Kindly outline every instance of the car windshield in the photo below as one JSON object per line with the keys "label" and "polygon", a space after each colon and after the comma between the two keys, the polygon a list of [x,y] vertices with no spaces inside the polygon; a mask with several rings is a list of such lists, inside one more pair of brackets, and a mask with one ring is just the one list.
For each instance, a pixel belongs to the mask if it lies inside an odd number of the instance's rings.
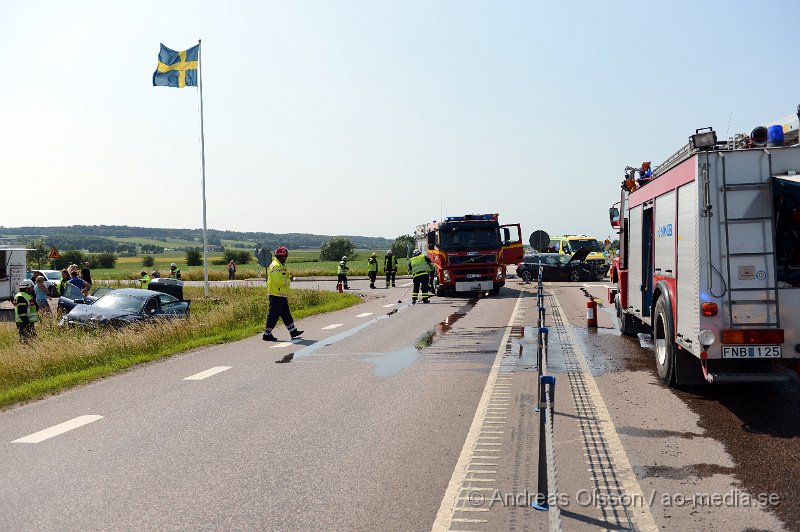
{"label": "car windshield", "polygon": [[588,246],[592,252],[602,252],[603,248],[597,239],[570,239],[569,242],[573,253],[583,248]]}
{"label": "car windshield", "polygon": [[61,279],[61,272],[59,271],[52,271],[48,272],[44,272],[47,279],[49,280],[56,281]]}
{"label": "car windshield", "polygon": [[496,224],[469,224],[457,223],[455,224],[448,224],[440,226],[440,248],[445,251],[461,251],[485,249],[488,250],[499,249],[502,245],[499,228]]}
{"label": "car windshield", "polygon": [[138,312],[145,300],[142,298],[129,295],[121,294],[108,293],[93,304],[94,307],[123,311],[133,313]]}

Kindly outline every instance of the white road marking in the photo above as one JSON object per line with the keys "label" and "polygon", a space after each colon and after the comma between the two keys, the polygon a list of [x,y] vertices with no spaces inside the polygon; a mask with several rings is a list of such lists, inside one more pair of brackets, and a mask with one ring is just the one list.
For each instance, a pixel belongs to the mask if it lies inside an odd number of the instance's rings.
{"label": "white road marking", "polygon": [[[461,452],[438,511],[435,521],[432,526],[433,531],[448,531],[454,522],[487,522],[476,520],[465,520],[453,517],[458,509],[458,499],[460,492],[464,490],[465,483],[493,481],[482,479],[478,480],[467,477],[470,462],[476,458],[497,459],[492,456],[486,456],[485,453],[499,450],[481,448],[477,450],[477,442],[484,423],[484,419],[499,372],[501,362],[508,346],[511,332],[511,326],[516,318],[522,301],[523,292],[520,292],[497,351],[496,356]],[[482,453],[478,457],[477,452]]]}
{"label": "white road marking", "polygon": [[412,282],[407,282],[407,283],[399,285],[397,286],[402,287],[407,287],[412,285],[414,283]]}
{"label": "white road marking", "polygon": [[397,303],[389,303],[391,304],[383,305],[383,308],[387,308],[397,305]]}
{"label": "white road marking", "polygon": [[214,367],[199,373],[190,376],[183,379],[184,380],[202,380],[209,377],[227,370],[232,368],[228,366],[217,366],[219,367]]}
{"label": "white road marking", "polygon": [[358,318],[365,317],[373,315],[373,313],[369,312],[364,312],[366,313],[362,313],[355,316],[356,317]]}
{"label": "white road marking", "polygon": [[16,440],[11,443],[37,443],[80,427],[103,418],[103,416],[97,415],[84,415],[37,432]]}
{"label": "white road marking", "polygon": [[[553,299],[553,312],[557,312],[561,315],[566,331],[569,335],[580,365],[585,377],[586,388],[594,406],[595,415],[597,419],[604,427],[604,432],[613,460],[617,475],[627,496],[632,500],[638,500],[647,501],[629,461],[614,424],[586,360],[586,356],[583,349],[572,331],[568,320],[557,299]],[[632,523],[636,530],[649,531],[659,531],[648,504],[640,505],[632,505],[629,509]]]}
{"label": "white road marking", "polygon": [[294,342],[279,342],[281,343],[276,343],[276,344],[270,347],[270,349],[275,348],[280,348],[289,346],[294,344]]}
{"label": "white road marking", "polygon": [[332,324],[321,328],[324,330],[328,330],[337,328],[342,326],[344,324]]}

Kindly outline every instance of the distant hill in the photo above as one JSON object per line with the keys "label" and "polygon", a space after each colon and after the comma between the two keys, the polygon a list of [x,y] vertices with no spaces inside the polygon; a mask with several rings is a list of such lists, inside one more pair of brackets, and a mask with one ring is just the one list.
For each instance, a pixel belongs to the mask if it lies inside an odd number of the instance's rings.
{"label": "distant hill", "polygon": [[[25,243],[33,239],[43,238],[48,247],[55,246],[59,249],[80,249],[92,252],[114,252],[121,253],[158,252],[164,249],[184,250],[202,246],[202,229],[151,228],[126,226],[86,225],[42,227],[8,227],[0,226],[0,236],[14,239],[21,243]],[[358,249],[379,249],[391,247],[393,240],[380,237],[373,237],[346,235],[322,235],[299,233],[278,234],[274,233],[225,231],[211,229],[207,231],[209,245],[218,248],[227,248],[250,249],[257,247],[274,248],[282,244],[292,249],[319,248],[323,242],[334,236],[339,236],[350,239]]]}

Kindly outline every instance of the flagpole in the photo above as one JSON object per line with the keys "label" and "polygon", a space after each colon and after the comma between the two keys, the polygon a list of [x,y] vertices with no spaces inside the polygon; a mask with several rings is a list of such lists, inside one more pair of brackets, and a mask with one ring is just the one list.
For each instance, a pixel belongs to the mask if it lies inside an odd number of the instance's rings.
{"label": "flagpole", "polygon": [[200,98],[201,141],[202,189],[203,233],[203,250],[204,272],[204,294],[207,298],[209,294],[208,265],[208,259],[207,255],[208,251],[206,213],[205,172],[204,135],[203,106],[202,77],[202,62],[201,57],[202,51],[201,40],[198,38],[198,82]]}

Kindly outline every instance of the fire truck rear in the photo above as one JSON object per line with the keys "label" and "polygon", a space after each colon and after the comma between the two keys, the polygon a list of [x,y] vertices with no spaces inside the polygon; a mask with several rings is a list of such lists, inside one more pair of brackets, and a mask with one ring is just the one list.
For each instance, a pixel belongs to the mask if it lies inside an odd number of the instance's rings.
{"label": "fire truck rear", "polygon": [[506,281],[506,265],[520,263],[523,256],[523,249],[520,224],[499,225],[497,214],[476,214],[470,215],[448,217],[440,222],[434,222],[418,226],[415,231],[415,247],[427,253],[435,267],[436,273],[433,282],[437,295],[453,294],[457,292],[489,292],[495,296]]}
{"label": "fire truck rear", "polygon": [[620,253],[612,266],[612,280],[617,286],[609,291],[609,299],[614,301],[622,333],[652,332],[658,376],[668,385],[786,380],[790,376],[781,366],[795,367],[800,356],[800,145],[796,145],[796,125],[782,128],[795,133],[795,145],[787,146],[784,138],[769,143],[754,134],[719,143],[713,130],[698,130],[687,145],[650,173],[648,163],[637,169],[628,167],[620,202],[610,209],[612,226],[620,225]]}

